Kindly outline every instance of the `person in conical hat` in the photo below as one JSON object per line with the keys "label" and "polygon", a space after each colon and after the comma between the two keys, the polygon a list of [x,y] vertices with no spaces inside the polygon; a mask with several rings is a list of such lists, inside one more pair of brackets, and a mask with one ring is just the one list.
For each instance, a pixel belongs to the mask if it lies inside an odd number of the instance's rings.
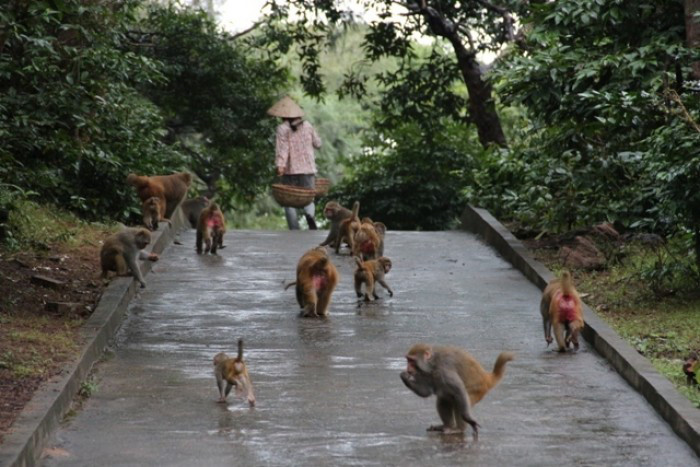
{"label": "person in conical hat", "polygon": [[[300,106],[286,95],[275,104],[267,111],[269,115],[282,118],[282,123],[276,128],[276,157],[275,162],[278,176],[282,179],[280,183],[314,189],[316,169],[314,149],[321,148],[321,140],[313,126],[302,118],[304,113]],[[289,229],[294,230],[299,229],[297,210],[291,207],[284,207],[285,215]],[[310,229],[317,229],[314,217],[315,213],[315,206],[313,202],[303,208],[304,214]]]}

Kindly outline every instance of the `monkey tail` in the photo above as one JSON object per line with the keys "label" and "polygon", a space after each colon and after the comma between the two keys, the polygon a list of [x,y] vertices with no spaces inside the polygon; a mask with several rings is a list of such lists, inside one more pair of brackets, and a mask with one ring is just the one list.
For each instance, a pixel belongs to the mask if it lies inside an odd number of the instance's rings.
{"label": "monkey tail", "polygon": [[296,285],[296,281],[292,282],[291,282],[285,285],[284,290],[286,290],[292,286]]}
{"label": "monkey tail", "polygon": [[359,201],[355,201],[353,205],[352,214],[351,220],[358,220],[359,218],[359,208],[360,204]]}
{"label": "monkey tail", "polygon": [[497,358],[494,367],[492,375],[492,386],[496,385],[502,378],[504,374],[505,370],[506,363],[513,360],[516,356],[510,352],[502,352]]}
{"label": "monkey tail", "polygon": [[239,361],[243,359],[243,341],[244,340],[240,339],[238,341],[238,353],[237,358]]}
{"label": "monkey tail", "polygon": [[358,256],[355,256],[354,258],[357,265],[357,266],[361,268],[363,264],[363,263],[362,259]]}
{"label": "monkey tail", "polygon": [[569,271],[563,271],[561,278],[561,283],[562,293],[565,295],[574,295],[576,292],[571,275]]}

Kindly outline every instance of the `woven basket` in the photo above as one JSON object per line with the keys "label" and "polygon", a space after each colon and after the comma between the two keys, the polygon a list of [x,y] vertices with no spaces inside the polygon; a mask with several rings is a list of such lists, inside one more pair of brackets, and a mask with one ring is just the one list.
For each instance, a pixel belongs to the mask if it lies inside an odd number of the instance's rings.
{"label": "woven basket", "polygon": [[329,190],[330,184],[330,180],[326,178],[315,178],[315,193],[316,197],[323,196],[327,194]]}
{"label": "woven basket", "polygon": [[296,186],[280,184],[272,184],[272,194],[275,200],[283,207],[302,208],[312,202],[317,192],[313,189],[300,187]]}

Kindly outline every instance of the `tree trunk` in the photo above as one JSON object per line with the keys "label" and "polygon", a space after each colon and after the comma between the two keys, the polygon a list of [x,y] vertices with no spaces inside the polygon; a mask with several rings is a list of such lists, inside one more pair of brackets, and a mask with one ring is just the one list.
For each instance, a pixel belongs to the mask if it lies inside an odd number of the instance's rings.
{"label": "tree trunk", "polygon": [[443,17],[438,11],[423,2],[422,7],[412,9],[421,13],[425,19],[432,34],[446,38],[453,46],[461,73],[469,94],[468,109],[471,120],[476,124],[480,143],[485,147],[494,144],[506,148],[507,143],[492,97],[492,87],[482,79],[482,73],[474,53],[468,50],[464,45],[458,32],[457,25]]}
{"label": "tree trunk", "polygon": [[[686,43],[689,48],[695,48],[700,47],[700,18],[696,19],[693,14],[700,12],[700,0],[685,0],[684,5],[685,13]],[[700,79],[700,62],[694,62],[692,65],[692,77],[695,81]]]}
{"label": "tree trunk", "polygon": [[477,128],[480,143],[485,147],[494,143],[502,147],[506,147],[507,143],[492,96],[492,86],[483,80],[479,64],[474,55],[465,48],[460,39],[455,33],[448,38],[452,44],[456,54],[459,67],[468,90],[469,96],[468,105],[469,113]]}
{"label": "tree trunk", "polygon": [[700,228],[696,229],[694,234],[695,240],[695,260],[698,271],[700,274]]}

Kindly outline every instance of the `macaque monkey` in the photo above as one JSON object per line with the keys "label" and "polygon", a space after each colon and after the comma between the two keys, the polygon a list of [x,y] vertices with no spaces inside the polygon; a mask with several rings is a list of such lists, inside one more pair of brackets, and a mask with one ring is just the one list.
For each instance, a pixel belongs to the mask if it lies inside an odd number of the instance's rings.
{"label": "macaque monkey", "polygon": [[[238,341],[238,354],[236,358],[231,358],[222,352],[218,353],[213,359],[214,371],[220,396],[219,402],[224,403],[230,392],[232,387],[236,386],[236,394],[241,396],[245,392],[250,407],[254,407],[256,402],[253,390],[253,386],[243,358],[243,342],[241,338]],[[226,383],[224,389],[224,380]]]}
{"label": "macaque monkey", "polygon": [[318,246],[324,246],[328,245],[335,249],[341,222],[346,219],[350,218],[352,215],[352,211],[342,206],[337,201],[329,201],[325,206],[323,211],[324,215],[331,223],[330,229],[327,238]]}
{"label": "macaque monkey", "polygon": [[203,209],[200,215],[197,226],[196,241],[196,252],[202,254],[202,241],[205,243],[204,253],[216,254],[217,248],[221,247],[223,243],[223,236],[226,230],[224,216],[217,203],[211,202],[209,206]]}
{"label": "macaque monkey", "polygon": [[353,242],[356,232],[360,227],[360,223],[358,215],[359,211],[359,202],[355,200],[350,217],[345,219],[340,222],[338,233],[335,246],[335,252],[337,255],[343,242],[347,243],[352,253],[353,249]]}
{"label": "macaque monkey", "polygon": [[696,378],[696,372],[698,368],[698,363],[699,361],[697,352],[691,352],[691,353],[684,363],[683,366],[683,371],[686,376],[686,380],[688,385],[695,386],[699,386],[698,382]]}
{"label": "macaque monkey", "polygon": [[379,243],[376,254],[379,256],[384,256],[384,239],[386,234],[387,228],[385,224],[381,222],[373,222],[374,227],[377,234],[379,238]]}
{"label": "macaque monkey", "polygon": [[380,243],[380,238],[371,219],[365,217],[356,232],[353,240],[352,251],[353,256],[360,256],[364,259],[373,259],[377,257]]}
{"label": "macaque monkey", "polygon": [[156,231],[160,221],[164,221],[171,225],[171,220],[163,218],[164,210],[162,212],[160,200],[156,197],[152,197],[144,201],[142,205],[143,221],[144,225],[151,231]]}
{"label": "macaque monkey", "polygon": [[551,331],[554,326],[554,333],[557,343],[559,352],[563,352],[573,343],[575,351],[579,349],[578,337],[584,325],[581,299],[573,284],[572,276],[569,271],[563,271],[560,279],[552,279],[543,291],[540,307],[547,346],[552,342]]}
{"label": "macaque monkey", "polygon": [[375,289],[375,282],[379,283],[388,291],[389,295],[393,297],[393,292],[384,279],[384,275],[388,273],[392,267],[392,263],[390,259],[385,257],[380,257],[375,260],[368,260],[363,262],[360,257],[355,257],[357,268],[354,274],[354,280],[355,290],[358,298],[362,296],[361,287],[364,282],[365,288],[364,301],[371,301],[372,298],[378,299]]}
{"label": "macaque monkey", "polygon": [[118,276],[127,276],[129,269],[143,289],[146,285],[139,266],[137,262],[137,258],[143,260],[158,261],[158,255],[154,253],[147,253],[142,250],[151,242],[151,234],[147,229],[141,228],[127,228],[119,232],[110,236],[105,240],[101,250],[100,255],[102,274],[102,278],[107,278],[109,271],[116,271]]}
{"label": "macaque monkey", "polygon": [[285,290],[296,284],[296,297],[301,309],[300,316],[305,317],[327,316],[331,297],[338,280],[338,271],[331,262],[325,247],[317,247],[306,252],[300,259],[297,266],[296,281],[286,285]]}
{"label": "macaque monkey", "polygon": [[478,438],[478,424],[471,414],[471,406],[479,402],[489,390],[499,383],[503,376],[506,363],[514,359],[514,355],[509,352],[503,352],[498,356],[492,373],[488,373],[468,352],[456,347],[431,346],[426,344],[416,344],[411,348],[406,356],[408,368],[399,375],[406,386],[419,396],[426,398],[433,394],[437,395],[437,410],[443,425],[430,426],[427,431],[439,431],[447,434],[463,432],[467,423],[472,427],[475,442]]}
{"label": "macaque monkey", "polygon": [[209,206],[210,200],[205,196],[199,196],[199,197],[186,200],[182,202],[181,208],[183,212],[184,216],[188,221],[192,228],[196,229],[199,217],[203,209]]}
{"label": "macaque monkey", "polygon": [[157,197],[160,204],[160,211],[165,218],[170,218],[178,204],[185,198],[191,182],[191,174],[184,172],[169,175],[157,176],[140,176],[132,173],[128,175],[126,181],[135,187],[138,195],[142,202],[147,200],[152,197]]}

